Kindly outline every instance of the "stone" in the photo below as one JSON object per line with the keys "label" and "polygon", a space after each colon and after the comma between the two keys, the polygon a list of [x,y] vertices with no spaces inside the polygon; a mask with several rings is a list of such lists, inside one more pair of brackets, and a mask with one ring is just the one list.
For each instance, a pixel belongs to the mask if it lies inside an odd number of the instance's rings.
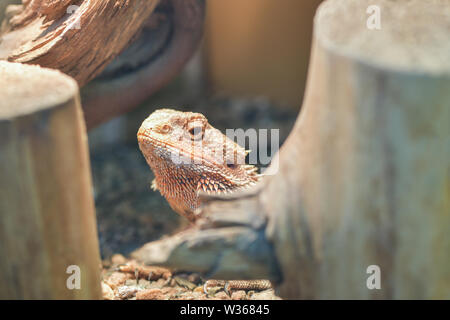
{"label": "stone", "polygon": [[256,292],[251,295],[250,300],[281,300],[281,298],[277,297],[275,294],[273,289],[269,289],[260,292]]}
{"label": "stone", "polygon": [[155,289],[148,289],[142,290],[136,293],[136,299],[139,300],[161,300],[165,299],[165,296],[161,289],[153,288]]}
{"label": "stone", "polygon": [[195,292],[204,293],[204,291],[203,286],[199,286],[197,287],[192,291]]}
{"label": "stone", "polygon": [[231,299],[230,296],[229,296],[223,291],[219,291],[221,292],[216,293],[214,296],[215,299],[220,300],[229,300]]}
{"label": "stone", "polygon": [[236,291],[231,294],[231,299],[234,300],[245,300],[247,297],[246,292],[243,290],[238,290],[240,291]]}
{"label": "stone", "polygon": [[104,282],[110,286],[113,290],[122,285],[129,279],[132,278],[132,275],[127,274],[119,272],[113,272],[109,277],[104,280]]}
{"label": "stone", "polygon": [[111,287],[104,282],[102,280],[101,284],[102,292],[103,299],[108,300],[114,300],[115,297],[114,292]]}
{"label": "stone", "polygon": [[128,261],[127,260],[123,255],[119,254],[115,254],[111,257],[111,261],[113,265],[119,265],[124,264]]}
{"label": "stone", "polygon": [[196,287],[196,285],[188,280],[178,276],[174,278],[175,280],[178,285],[190,290],[194,290]]}
{"label": "stone", "polygon": [[140,289],[138,287],[134,286],[122,286],[117,288],[117,296],[121,299],[128,299],[134,297],[139,290],[140,292]]}

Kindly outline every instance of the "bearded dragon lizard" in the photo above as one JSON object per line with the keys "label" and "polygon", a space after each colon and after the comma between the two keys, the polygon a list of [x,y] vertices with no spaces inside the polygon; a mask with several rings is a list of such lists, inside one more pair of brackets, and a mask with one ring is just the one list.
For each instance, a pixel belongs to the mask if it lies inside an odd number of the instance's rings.
{"label": "bearded dragon lizard", "polygon": [[[155,176],[151,186],[154,191],[159,190],[174,211],[183,216],[193,223],[199,218],[198,208],[202,205],[199,195],[201,191],[213,194],[236,192],[253,185],[260,179],[256,166],[245,164],[245,157],[248,152],[209,124],[205,116],[199,113],[185,112],[176,111],[171,109],[161,109],[152,113],[142,124],[137,135],[140,149]],[[210,280],[205,283],[205,288],[208,286],[225,285],[226,292],[230,289],[257,289],[261,290],[271,288],[270,282],[266,280],[236,280],[230,281]]]}

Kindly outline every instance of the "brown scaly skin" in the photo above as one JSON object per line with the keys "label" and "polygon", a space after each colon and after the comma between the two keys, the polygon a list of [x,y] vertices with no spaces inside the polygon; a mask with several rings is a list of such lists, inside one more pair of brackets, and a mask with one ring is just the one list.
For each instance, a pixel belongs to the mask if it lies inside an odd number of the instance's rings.
{"label": "brown scaly skin", "polygon": [[200,205],[198,192],[202,191],[209,193],[221,193],[234,192],[238,190],[255,184],[259,178],[256,167],[245,164],[246,150],[229,139],[218,130],[211,126],[201,113],[181,112],[169,109],[162,109],[154,112],[143,122],[138,132],[139,147],[155,175],[155,179],[152,184],[152,188],[159,191],[166,198],[173,210],[193,222],[198,218],[195,213]]}
{"label": "brown scaly skin", "polygon": [[[243,148],[235,143],[209,124],[206,118],[201,113],[183,112],[168,109],[163,109],[153,112],[142,124],[137,135],[140,149],[155,175],[155,179],[152,184],[153,190],[159,190],[169,203],[173,210],[193,222],[198,218],[197,210],[200,205],[199,192],[201,191],[213,194],[239,191],[256,183],[260,179],[255,166],[245,164],[245,157],[248,152]],[[270,282],[266,280],[234,281],[225,282],[218,280],[210,280],[205,284],[205,288],[218,285],[225,286],[226,291],[233,289],[261,290],[271,288]]]}

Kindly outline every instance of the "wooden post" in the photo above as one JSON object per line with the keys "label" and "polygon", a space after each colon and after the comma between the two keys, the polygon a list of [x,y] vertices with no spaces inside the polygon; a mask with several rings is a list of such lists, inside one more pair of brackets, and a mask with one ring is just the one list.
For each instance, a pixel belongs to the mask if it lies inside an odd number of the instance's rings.
{"label": "wooden post", "polygon": [[[101,299],[100,278],[100,262],[86,133],[80,105],[78,86],[73,79],[59,72],[34,66],[0,61],[0,249],[0,299]],[[77,275],[80,280],[78,290]]]}
{"label": "wooden post", "polygon": [[[450,298],[450,45],[441,39],[448,33],[449,20],[445,10],[449,8],[440,1],[328,0],[317,10],[311,64],[303,107],[292,133],[280,153],[280,172],[260,197],[271,212],[270,235],[286,281],[279,286],[281,295],[302,298],[413,299]],[[277,202],[269,195],[277,195]]]}

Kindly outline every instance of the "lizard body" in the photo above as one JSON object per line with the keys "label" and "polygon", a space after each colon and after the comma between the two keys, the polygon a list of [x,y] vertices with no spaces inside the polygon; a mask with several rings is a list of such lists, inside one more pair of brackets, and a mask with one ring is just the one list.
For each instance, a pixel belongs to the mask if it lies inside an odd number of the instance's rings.
{"label": "lizard body", "polygon": [[[200,191],[215,194],[231,192],[235,192],[254,184],[260,179],[255,166],[245,164],[245,157],[248,152],[209,124],[206,118],[201,113],[183,112],[168,109],[161,109],[152,113],[142,124],[137,135],[140,149],[156,178],[152,183],[152,190],[158,190],[164,196],[174,211],[193,222],[199,217],[197,210],[201,204],[199,196]],[[210,280],[205,283],[204,292],[210,286],[225,285],[225,290],[234,289],[262,290],[271,288],[271,283],[267,280],[236,280],[230,281]]]}

